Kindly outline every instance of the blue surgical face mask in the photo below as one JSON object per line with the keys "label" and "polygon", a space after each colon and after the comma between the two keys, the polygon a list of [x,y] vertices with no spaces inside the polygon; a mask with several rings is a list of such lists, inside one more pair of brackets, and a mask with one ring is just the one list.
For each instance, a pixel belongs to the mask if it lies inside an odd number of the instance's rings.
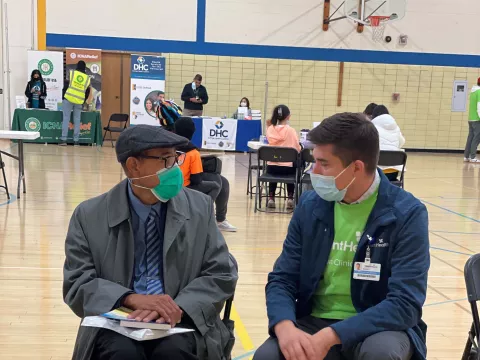
{"label": "blue surgical face mask", "polygon": [[331,202],[338,202],[343,200],[347,191],[351,184],[356,180],[355,176],[352,180],[343,190],[339,190],[336,185],[336,179],[342,175],[348,168],[351,164],[335,177],[333,176],[328,176],[317,174],[312,173],[310,174],[312,186],[316,192],[323,200]]}
{"label": "blue surgical face mask", "polygon": [[196,83],[194,82],[192,82],[192,89],[195,90],[196,90]]}

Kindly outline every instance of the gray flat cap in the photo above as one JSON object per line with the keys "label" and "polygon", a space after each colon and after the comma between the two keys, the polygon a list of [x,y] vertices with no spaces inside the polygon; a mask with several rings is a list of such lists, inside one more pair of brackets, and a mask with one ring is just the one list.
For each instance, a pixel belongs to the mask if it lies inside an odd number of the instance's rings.
{"label": "gray flat cap", "polygon": [[159,126],[143,125],[136,125],[128,128],[121,133],[116,143],[116,148],[117,160],[122,163],[126,161],[129,157],[137,155],[149,149],[166,148],[172,148],[188,145],[189,140],[173,133]]}

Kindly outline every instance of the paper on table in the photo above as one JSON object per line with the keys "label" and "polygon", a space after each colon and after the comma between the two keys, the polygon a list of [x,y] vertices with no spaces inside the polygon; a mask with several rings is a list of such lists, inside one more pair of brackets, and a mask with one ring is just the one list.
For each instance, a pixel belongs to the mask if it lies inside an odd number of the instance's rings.
{"label": "paper on table", "polygon": [[118,321],[109,319],[99,316],[88,316],[90,317],[85,317],[81,325],[81,326],[102,328],[111,330],[130,338],[139,341],[158,339],[181,333],[193,332],[194,330],[190,329],[180,328],[173,328],[167,331],[146,329],[127,328],[120,326]]}

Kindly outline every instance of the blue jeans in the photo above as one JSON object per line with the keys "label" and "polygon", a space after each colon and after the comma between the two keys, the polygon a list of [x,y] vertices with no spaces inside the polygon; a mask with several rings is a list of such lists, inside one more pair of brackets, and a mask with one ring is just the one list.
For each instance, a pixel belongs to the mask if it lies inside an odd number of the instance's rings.
{"label": "blue jeans", "polygon": [[71,115],[73,109],[74,133],[74,142],[78,142],[80,135],[80,126],[81,118],[82,104],[74,104],[64,98],[62,107],[63,111],[63,116],[62,133],[61,140],[66,142],[67,138],[68,132]]}

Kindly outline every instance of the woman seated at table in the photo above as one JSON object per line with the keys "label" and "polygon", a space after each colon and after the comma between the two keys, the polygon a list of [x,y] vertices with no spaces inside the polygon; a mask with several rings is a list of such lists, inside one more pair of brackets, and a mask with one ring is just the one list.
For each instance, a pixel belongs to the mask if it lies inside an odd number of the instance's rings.
{"label": "woman seated at table", "polygon": [[28,98],[28,107],[36,109],[45,109],[45,100],[47,96],[47,88],[45,83],[39,70],[33,70],[31,74],[31,80],[27,84],[25,92],[25,96]]}
{"label": "woman seated at table", "polygon": [[[242,108],[247,108],[247,116],[248,116],[250,120],[252,116],[252,112],[250,108],[250,103],[248,98],[244,97],[243,97],[240,102],[239,107]],[[237,109],[233,115],[234,120],[235,119],[238,119],[238,107]]]}
{"label": "woman seated at table", "polygon": [[[278,105],[273,112],[271,120],[271,125],[267,129],[267,137],[269,145],[276,146],[293,148],[299,151],[301,150],[298,137],[296,131],[289,125],[290,111],[288,107],[284,105]],[[273,163],[269,162],[267,165],[267,173],[282,176],[295,174],[296,170],[293,163]],[[277,187],[277,183],[269,183],[269,199],[267,205],[268,208],[275,208],[275,194]],[[287,202],[287,209],[294,209],[294,199],[293,201],[295,187],[294,184],[287,184],[287,193],[288,197]]]}

